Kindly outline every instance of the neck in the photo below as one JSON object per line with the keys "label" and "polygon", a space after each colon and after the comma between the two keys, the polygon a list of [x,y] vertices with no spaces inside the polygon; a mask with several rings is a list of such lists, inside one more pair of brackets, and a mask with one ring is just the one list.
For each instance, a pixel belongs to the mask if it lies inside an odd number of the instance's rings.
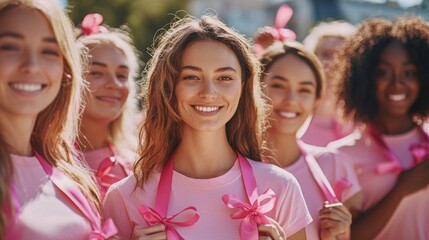
{"label": "neck", "polygon": [[382,117],[378,116],[380,117],[376,117],[372,123],[384,134],[389,135],[399,134],[404,133],[409,131],[414,127],[414,123],[411,117],[410,116],[396,117]]}
{"label": "neck", "polygon": [[299,147],[297,141],[295,134],[280,134],[273,131],[268,130],[267,134],[268,138],[268,149],[270,149],[269,153],[265,154],[270,158],[271,163],[278,165],[282,168],[288,167],[297,161],[301,155],[301,152]]}
{"label": "neck", "polygon": [[314,118],[321,119],[331,119],[336,117],[337,113],[336,109],[336,105],[333,99],[330,99],[330,97],[326,96],[325,97],[320,99],[320,104],[315,112]]}
{"label": "neck", "polygon": [[7,116],[9,117],[4,117],[0,115],[0,118],[2,134],[10,148],[11,153],[18,155],[25,156],[33,156],[33,152],[32,147],[30,142],[32,133],[34,128],[37,116],[31,117],[15,117]]}
{"label": "neck", "polygon": [[190,133],[185,130],[182,133],[182,139],[174,154],[174,166],[175,170],[189,177],[204,179],[220,176],[226,173],[233,165],[237,157],[236,153],[229,144],[224,129],[223,131],[211,132],[196,132]]}
{"label": "neck", "polygon": [[85,117],[82,119],[81,130],[79,137],[79,143],[81,148],[84,152],[88,151],[95,150],[107,147],[108,141],[108,131],[109,123],[103,123],[105,122],[96,121]]}

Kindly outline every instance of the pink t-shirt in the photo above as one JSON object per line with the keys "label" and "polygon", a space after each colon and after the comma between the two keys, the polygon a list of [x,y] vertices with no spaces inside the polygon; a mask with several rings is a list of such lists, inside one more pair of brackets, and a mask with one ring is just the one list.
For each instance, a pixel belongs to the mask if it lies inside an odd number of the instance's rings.
{"label": "pink t-shirt", "polygon": [[341,124],[333,119],[326,119],[314,117],[313,118],[308,128],[305,132],[301,139],[305,143],[317,146],[326,146],[330,142],[341,138],[353,132],[353,126],[350,122],[345,124]]}
{"label": "pink t-shirt", "polygon": [[[377,164],[389,161],[380,150],[380,148],[367,132],[356,131],[351,135],[331,143],[328,147],[333,147],[346,154],[353,163],[362,187],[363,212],[378,202],[392,189],[396,182],[398,177],[398,173],[391,173],[377,174],[375,171]],[[390,220],[375,239],[429,239],[429,187],[425,188],[404,198],[399,205]],[[421,137],[419,132],[416,128],[406,133],[393,136],[383,136],[384,140],[405,169],[409,168],[411,164],[412,158],[408,148],[411,144],[421,141]]]}
{"label": "pink t-shirt", "polygon": [[[351,184],[351,186],[343,191],[341,199],[344,203],[350,198],[361,191],[360,185],[355,172],[349,161],[342,156],[325,148],[308,145],[303,145],[304,149],[313,155],[333,188],[339,180],[345,180]],[[286,167],[285,169],[294,175],[297,179],[300,185],[310,213],[314,221],[306,227],[307,239],[315,240],[319,239],[320,220],[318,214],[319,210],[323,207],[323,202],[327,200],[311,173],[307,163],[302,155],[298,160],[290,166]]]}
{"label": "pink t-shirt", "polygon": [[92,230],[90,222],[86,219],[69,199],[59,190],[55,186],[49,179],[36,157],[30,157],[10,155],[14,166],[14,175],[13,180],[21,208],[17,216],[18,223],[16,227],[22,234],[22,239],[42,240],[53,239],[87,239]]}
{"label": "pink t-shirt", "polygon": [[[221,176],[209,179],[193,179],[174,171],[168,213],[167,215],[175,214],[187,207],[192,206],[196,207],[200,215],[200,219],[193,225],[189,227],[177,227],[176,229],[184,239],[239,239],[239,228],[241,220],[234,220],[230,216],[233,211],[225,206],[221,198],[225,194],[233,194],[241,199],[245,199],[245,193],[239,166],[237,161],[228,172]],[[274,209],[266,214],[270,218],[277,220],[284,229],[287,236],[292,235],[310,223],[311,217],[308,211],[299,186],[295,178],[289,173],[275,166],[250,160],[251,162],[260,194],[271,188],[276,194],[277,199]],[[142,203],[154,208],[160,173],[154,173],[144,185],[144,191],[140,188],[134,190],[136,182],[135,177],[131,176],[111,186],[104,202],[104,210],[106,217],[113,219],[118,227],[120,236],[124,239],[130,239],[134,224],[148,227],[138,210]]]}
{"label": "pink t-shirt", "polygon": [[[84,152],[84,157],[90,167],[96,172],[98,168],[103,159],[113,156],[109,148],[103,148],[101,149],[94,150],[92,151]],[[126,178],[127,174],[122,167],[118,164],[116,164],[110,171],[110,173],[112,173],[121,178]],[[126,161],[119,156],[116,156],[117,160],[121,162],[127,169],[131,169],[131,164],[127,161]]]}

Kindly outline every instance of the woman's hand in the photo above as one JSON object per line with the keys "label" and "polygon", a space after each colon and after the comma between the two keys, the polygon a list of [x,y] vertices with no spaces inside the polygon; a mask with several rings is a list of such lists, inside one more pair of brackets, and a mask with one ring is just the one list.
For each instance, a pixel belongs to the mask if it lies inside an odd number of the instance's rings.
{"label": "woman's hand", "polygon": [[136,225],[133,230],[132,240],[166,240],[167,238],[166,230],[164,225],[163,224],[159,224],[149,227],[144,227],[138,226]]}
{"label": "woman's hand", "polygon": [[283,229],[276,221],[270,220],[271,223],[269,224],[260,225],[258,226],[259,236],[260,234],[259,240],[286,240],[286,238],[285,233]]}
{"label": "woman's hand", "polygon": [[320,237],[322,240],[331,239],[349,239],[350,235],[350,228],[352,221],[352,216],[348,209],[344,205],[340,203],[335,206],[329,206],[328,202],[325,202],[323,208],[319,211],[320,225]]}

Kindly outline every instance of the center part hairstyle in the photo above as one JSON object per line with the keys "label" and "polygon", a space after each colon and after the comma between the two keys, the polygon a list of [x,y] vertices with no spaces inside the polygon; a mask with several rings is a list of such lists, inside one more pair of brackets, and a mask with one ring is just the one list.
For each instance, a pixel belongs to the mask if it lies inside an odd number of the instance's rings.
{"label": "center part hairstyle", "polygon": [[[129,86],[129,94],[124,107],[119,116],[108,125],[108,139],[116,148],[120,155],[131,161],[135,161],[136,141],[137,135],[134,128],[130,126],[136,126],[137,111],[137,86],[136,81],[139,75],[138,73],[139,67],[138,51],[136,49],[133,44],[133,40],[125,27],[119,28],[112,28],[105,26],[103,26],[104,31],[79,36],[77,40],[88,50],[105,46],[112,46],[120,50],[125,57],[129,68],[128,82]],[[85,94],[91,94],[88,90]]]}
{"label": "center part hairstyle", "polygon": [[[95,182],[90,173],[78,160],[74,144],[78,130],[78,117],[81,111],[82,101],[80,94],[84,86],[81,74],[81,65],[79,53],[75,43],[72,28],[72,24],[64,11],[55,0],[0,0],[0,15],[9,9],[19,7],[23,7],[40,11],[46,18],[50,24],[64,59],[64,69],[62,82],[59,92],[54,100],[48,107],[38,114],[31,138],[31,144],[34,150],[38,151],[53,166],[58,168],[63,172],[77,184],[85,195],[91,199],[95,204],[99,204],[99,194]],[[13,175],[13,166],[10,158],[11,148],[0,132],[0,172],[2,177],[0,181],[0,205],[8,204],[9,199],[9,187],[11,183]],[[0,227],[0,235],[4,234],[5,219],[2,211]],[[0,130],[2,127],[0,122]]]}
{"label": "center part hairstyle", "polygon": [[[306,63],[310,68],[315,76],[316,82],[316,99],[320,99],[322,97],[323,89],[325,86],[325,78],[323,69],[321,64],[316,55],[305,48],[301,43],[294,41],[287,40],[282,42],[276,42],[274,43],[264,51],[260,57],[260,61],[263,66],[263,75],[269,74],[270,68],[275,61],[287,55],[291,54],[296,56]],[[284,66],[284,68],[288,68],[288,66]],[[260,84],[264,84],[263,82]]]}
{"label": "center part hairstyle", "polygon": [[170,29],[156,40],[153,57],[149,63],[143,85],[142,97],[144,101],[144,108],[146,112],[140,131],[140,146],[139,151],[140,157],[134,168],[139,187],[143,185],[153,170],[164,165],[181,141],[181,129],[182,121],[178,113],[177,102],[174,91],[180,73],[183,53],[189,44],[196,41],[216,41],[227,45],[235,54],[240,64],[242,71],[242,92],[237,110],[233,117],[226,125],[226,133],[229,143],[233,149],[246,157],[258,161],[262,160],[260,154],[263,144],[261,134],[265,127],[265,106],[259,86],[259,80],[260,66],[258,61],[252,53],[247,39],[220,21],[216,16],[204,15],[199,19],[189,16],[172,22]]}
{"label": "center part hairstyle", "polygon": [[408,53],[413,64],[416,64],[420,88],[419,94],[415,102],[411,107],[409,111],[410,116],[418,118],[423,118],[429,114],[429,24],[419,17],[409,16],[404,17],[400,17],[392,21],[384,19],[371,19],[363,23],[358,29],[357,33],[348,39],[340,52],[336,68],[338,72],[336,78],[338,90],[338,101],[344,100],[344,112],[348,117],[353,117],[356,122],[364,123],[373,120],[379,109],[376,97],[375,87],[376,82],[375,78],[376,70],[380,56],[386,46],[395,41],[401,43]]}

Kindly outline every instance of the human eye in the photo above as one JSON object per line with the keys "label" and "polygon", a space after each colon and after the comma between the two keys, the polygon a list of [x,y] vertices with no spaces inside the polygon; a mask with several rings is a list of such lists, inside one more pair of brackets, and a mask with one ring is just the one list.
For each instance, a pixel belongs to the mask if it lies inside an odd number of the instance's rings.
{"label": "human eye", "polygon": [[413,78],[417,76],[417,71],[414,69],[409,69],[404,71],[404,76],[408,78]]}
{"label": "human eye", "polygon": [[122,81],[127,81],[128,79],[128,75],[126,74],[119,74],[118,73],[117,78]]}
{"label": "human eye", "polygon": [[198,77],[194,75],[186,75],[182,77],[184,78],[182,79],[187,80],[198,80]]}
{"label": "human eye", "polygon": [[87,74],[91,77],[94,78],[101,78],[103,75],[104,74],[100,71],[91,71]]}
{"label": "human eye", "polygon": [[59,51],[56,49],[51,49],[50,48],[42,50],[42,54],[49,56],[52,56],[59,57],[60,55]]}
{"label": "human eye", "polygon": [[375,72],[375,76],[379,78],[388,76],[389,75],[389,71],[387,69],[383,68],[377,68]]}
{"label": "human eye", "polygon": [[20,49],[16,46],[11,44],[3,44],[5,45],[0,45],[0,50],[3,51],[17,51]]}
{"label": "human eye", "polygon": [[225,81],[229,81],[233,80],[233,78],[228,76],[223,76],[219,77],[219,80]]}

